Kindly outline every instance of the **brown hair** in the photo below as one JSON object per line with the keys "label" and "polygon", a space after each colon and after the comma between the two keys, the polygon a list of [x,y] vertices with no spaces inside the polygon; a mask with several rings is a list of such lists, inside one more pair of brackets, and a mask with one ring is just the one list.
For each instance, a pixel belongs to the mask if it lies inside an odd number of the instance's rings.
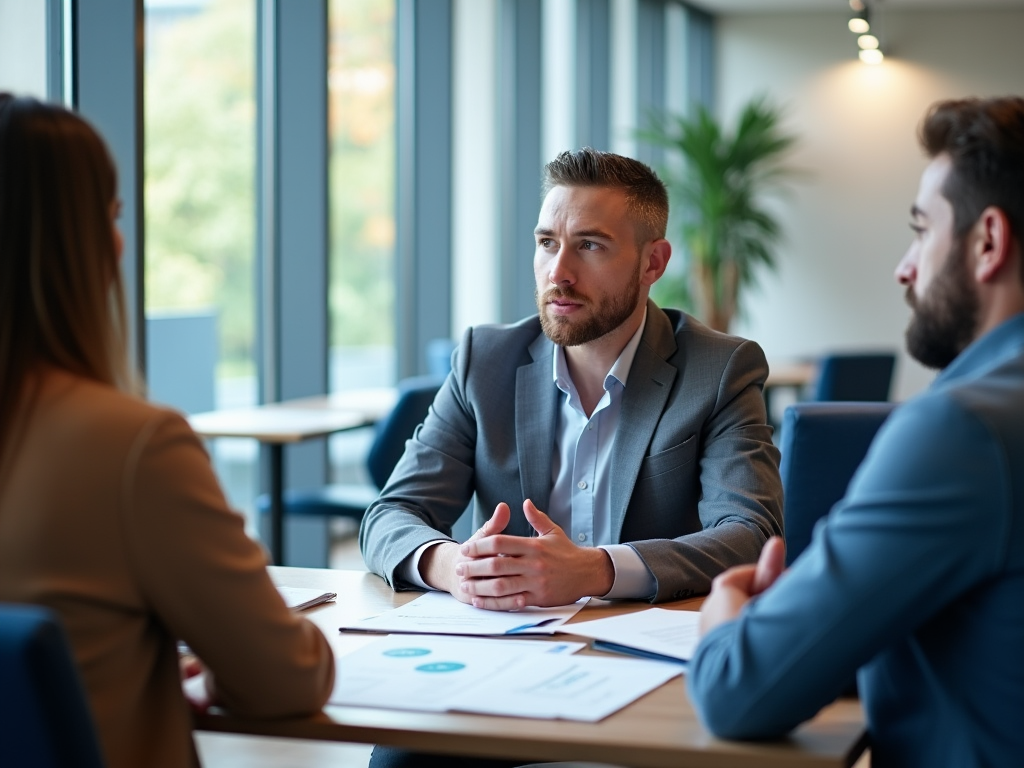
{"label": "brown hair", "polygon": [[108,150],[97,132],[83,119],[62,107],[0,93],[0,362],[0,454],[8,442],[17,410],[33,396],[28,385],[35,367],[45,362],[81,376],[127,390],[134,385],[126,352],[126,312],[111,215],[117,192],[116,172]]}
{"label": "brown hair", "polygon": [[542,190],[545,195],[555,186],[578,187],[602,187],[622,189],[626,194],[627,210],[635,228],[638,248],[648,241],[664,238],[668,223],[669,203],[666,187],[650,167],[632,158],[585,147],[579,150],[562,152],[544,167]]}
{"label": "brown hair", "polygon": [[954,214],[954,236],[963,238],[986,207],[995,206],[1002,210],[1009,220],[1013,235],[1019,240],[1024,232],[1024,99],[1017,97],[1003,98],[951,100],[937,103],[931,107],[921,126],[919,134],[920,143],[931,158],[947,153],[952,161],[952,168],[943,185],[942,193],[951,204]]}

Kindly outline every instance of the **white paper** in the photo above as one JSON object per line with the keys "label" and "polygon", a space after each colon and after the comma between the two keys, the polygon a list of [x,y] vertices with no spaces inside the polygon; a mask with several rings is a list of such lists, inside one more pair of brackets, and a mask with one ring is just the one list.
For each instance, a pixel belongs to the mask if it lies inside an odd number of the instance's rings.
{"label": "white paper", "polygon": [[699,642],[699,612],[652,608],[646,610],[612,617],[577,623],[558,628],[563,632],[584,636],[626,647],[686,661],[691,658]]}
{"label": "white paper", "polygon": [[591,656],[568,656],[545,656],[522,658],[507,666],[489,680],[486,687],[476,687],[462,692],[454,708],[466,712],[547,719],[560,719],[593,722],[601,720],[680,674],[680,666],[661,662]]}
{"label": "white paper", "polygon": [[574,616],[590,598],[584,598],[571,605],[546,608],[529,607],[515,611],[492,611],[475,608],[459,601],[446,592],[428,592],[405,605],[341,627],[343,629],[382,632],[401,632],[458,635],[490,636],[510,634],[553,634],[558,626]]}
{"label": "white paper", "polygon": [[330,700],[332,704],[432,711],[452,710],[474,686],[490,690],[489,680],[511,664],[528,656],[533,659],[549,656],[575,653],[585,647],[583,643],[448,637],[428,635],[388,635],[337,659],[335,686]]}

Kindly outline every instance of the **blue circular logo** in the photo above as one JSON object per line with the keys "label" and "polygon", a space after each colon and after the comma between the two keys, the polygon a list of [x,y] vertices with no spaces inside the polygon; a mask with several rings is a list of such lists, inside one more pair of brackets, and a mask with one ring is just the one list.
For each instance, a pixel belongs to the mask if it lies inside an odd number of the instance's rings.
{"label": "blue circular logo", "polygon": [[394,649],[390,649],[383,652],[385,656],[402,658],[415,657],[427,655],[431,652],[427,649],[421,648],[398,648]]}
{"label": "blue circular logo", "polygon": [[458,671],[464,668],[466,664],[455,662],[434,662],[417,666],[415,670],[428,673],[442,673]]}

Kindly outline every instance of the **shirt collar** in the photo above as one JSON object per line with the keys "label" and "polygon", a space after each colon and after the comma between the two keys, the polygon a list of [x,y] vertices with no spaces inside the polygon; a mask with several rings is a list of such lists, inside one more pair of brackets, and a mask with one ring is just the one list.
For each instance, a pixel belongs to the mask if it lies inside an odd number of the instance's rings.
{"label": "shirt collar", "polygon": [[[605,390],[609,389],[611,385],[609,378],[616,380],[624,389],[638,347],[645,328],[647,316],[647,308],[645,308],[641,323],[611,367],[605,378]],[[553,379],[556,385],[563,391],[568,391],[568,385],[571,381],[564,352],[564,348],[560,345],[554,345],[553,358]]]}
{"label": "shirt collar", "polygon": [[988,370],[991,366],[1000,364],[1009,358],[1019,355],[1024,344],[1024,312],[1008,319],[968,345],[936,378],[933,386],[963,378],[982,370]]}

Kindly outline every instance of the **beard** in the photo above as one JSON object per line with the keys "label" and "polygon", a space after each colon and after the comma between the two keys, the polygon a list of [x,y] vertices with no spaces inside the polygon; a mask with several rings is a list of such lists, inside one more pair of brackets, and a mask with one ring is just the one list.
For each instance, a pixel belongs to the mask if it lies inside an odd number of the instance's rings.
{"label": "beard", "polygon": [[942,369],[949,365],[973,339],[978,327],[979,299],[968,268],[963,238],[953,244],[940,272],[936,276],[924,297],[919,299],[909,286],[905,299],[914,311],[905,335],[908,353],[926,367]]}
{"label": "beard", "polygon": [[[538,308],[542,331],[553,343],[565,347],[579,346],[600,338],[613,331],[623,324],[636,309],[640,295],[640,259],[638,258],[636,268],[621,293],[605,298],[596,304],[570,287],[551,287],[541,296],[535,289],[535,298]],[[548,302],[558,298],[578,302],[590,313],[581,319],[547,314]]]}

